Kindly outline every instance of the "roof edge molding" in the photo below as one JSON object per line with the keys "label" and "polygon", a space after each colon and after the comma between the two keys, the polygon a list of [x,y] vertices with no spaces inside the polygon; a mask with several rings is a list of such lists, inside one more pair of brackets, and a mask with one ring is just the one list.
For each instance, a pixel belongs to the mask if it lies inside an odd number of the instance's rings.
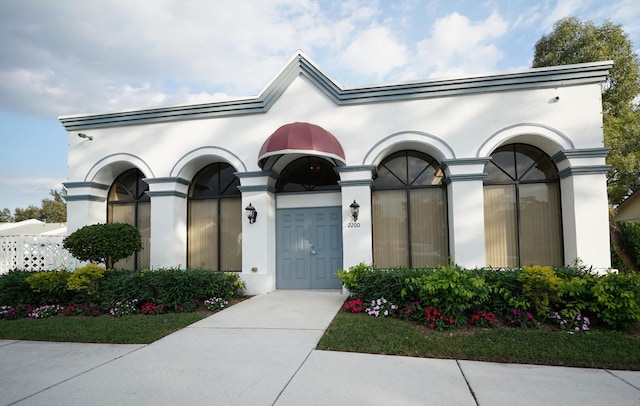
{"label": "roof edge molding", "polygon": [[264,113],[270,108],[298,76],[304,76],[322,91],[338,105],[358,104],[430,98],[486,92],[506,91],[533,88],[558,87],[578,84],[599,83],[604,81],[614,62],[608,61],[567,65],[461,77],[353,87],[343,87],[327,75],[302,52],[298,51],[268,85],[256,97],[236,98],[217,102],[138,109],[107,113],[83,114],[62,116],[58,118],[68,132],[89,129],[164,122],[258,113]]}

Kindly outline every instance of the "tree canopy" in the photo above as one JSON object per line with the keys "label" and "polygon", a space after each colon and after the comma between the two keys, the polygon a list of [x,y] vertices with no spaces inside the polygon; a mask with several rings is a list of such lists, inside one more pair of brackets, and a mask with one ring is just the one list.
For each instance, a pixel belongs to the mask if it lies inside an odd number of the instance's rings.
{"label": "tree canopy", "polygon": [[542,67],[609,60],[613,60],[614,64],[602,89],[604,132],[605,145],[611,149],[606,162],[611,166],[608,175],[608,192],[610,204],[617,205],[631,193],[640,188],[640,113],[638,109],[638,96],[640,92],[640,63],[637,56],[633,51],[633,45],[621,26],[606,21],[598,27],[591,21],[583,22],[573,17],[569,17],[556,22],[552,32],[542,37],[535,45],[533,67]]}
{"label": "tree canopy", "polygon": [[34,205],[30,205],[25,208],[15,208],[13,216],[8,208],[0,209],[0,222],[18,222],[30,219],[36,219],[48,223],[63,223],[67,221],[66,204],[64,200],[66,196],[66,191],[63,187],[62,191],[52,190],[50,192],[51,199],[42,199],[40,207]]}

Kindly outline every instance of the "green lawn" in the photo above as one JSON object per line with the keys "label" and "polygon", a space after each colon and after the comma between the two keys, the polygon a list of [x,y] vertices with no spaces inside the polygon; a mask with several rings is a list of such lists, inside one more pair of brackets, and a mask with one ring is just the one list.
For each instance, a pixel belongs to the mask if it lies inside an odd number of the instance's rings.
{"label": "green lawn", "polygon": [[100,343],[133,344],[148,344],[187,326],[212,314],[211,312],[199,311],[186,313],[172,313],[157,315],[138,315],[119,317],[104,316],[94,317],[54,317],[42,319],[22,319],[10,321],[0,321],[0,339],[12,339],[46,341]]}
{"label": "green lawn", "polygon": [[575,334],[547,329],[520,329],[503,327],[494,329],[466,328],[456,328],[446,331],[440,332],[429,329],[422,325],[393,318],[375,318],[362,313],[354,314],[340,311],[336,316],[326,333],[318,345],[318,349],[327,350],[387,354],[421,357],[474,360],[514,363],[521,363],[600,368],[640,370],[640,341],[639,336],[609,331],[597,331]]}
{"label": "green lawn", "polygon": [[[401,355],[408,356],[505,362],[616,369],[640,370],[640,339],[638,334],[626,334],[609,331],[597,331],[575,334],[547,329],[524,329],[508,328],[484,329],[468,327],[451,329],[443,332],[434,331],[418,323],[404,321],[394,318],[375,318],[362,313],[354,314],[340,311],[319,343],[318,349],[340,351]],[[55,317],[43,319],[23,319],[11,321],[0,321],[0,339],[14,339],[48,341],[131,344],[145,344],[150,343],[212,314],[211,312],[200,311],[191,313],[173,313],[157,315],[139,315],[120,317],[103,316],[97,317]]]}

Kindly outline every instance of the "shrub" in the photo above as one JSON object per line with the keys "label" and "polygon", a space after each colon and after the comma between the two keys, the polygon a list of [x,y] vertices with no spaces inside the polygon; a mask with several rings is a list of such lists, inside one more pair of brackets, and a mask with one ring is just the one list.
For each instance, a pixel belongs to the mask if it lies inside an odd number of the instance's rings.
{"label": "shrub", "polygon": [[130,300],[138,298],[141,290],[140,285],[140,276],[141,272],[137,270],[133,271],[125,270],[110,270],[104,273],[103,277],[100,281],[100,285],[98,290],[92,300],[103,303],[108,303],[112,304],[120,301]]}
{"label": "shrub", "polygon": [[349,271],[341,270],[343,269],[337,271],[337,274],[345,288],[353,295],[356,297],[362,297],[361,291],[362,283],[362,278],[372,272],[373,268],[372,266],[361,263],[357,265],[349,267]]}
{"label": "shrub", "polygon": [[594,300],[592,289],[597,279],[592,275],[586,274],[581,276],[574,276],[567,279],[562,279],[560,286],[560,303],[559,308],[565,307],[564,308],[572,310],[577,310],[578,313],[583,312],[588,309],[590,305]]}
{"label": "shrub", "polygon": [[57,270],[53,271],[44,271],[35,273],[24,279],[30,286],[33,291],[40,294],[40,298],[39,302],[47,304],[54,303],[67,303],[69,300],[69,295],[67,289],[67,282],[71,273],[65,270]]}
{"label": "shrub", "polygon": [[97,290],[99,279],[103,278],[104,274],[104,268],[94,264],[89,264],[82,267],[75,269],[75,271],[69,275],[67,282],[67,288],[72,291],[77,291],[84,292],[88,295],[93,295]]}
{"label": "shrub", "polygon": [[450,265],[445,267],[441,267],[436,271],[411,280],[411,283],[419,287],[420,295],[420,301],[425,304],[434,306],[440,309],[451,317],[455,319],[456,323],[460,323],[465,319],[464,313],[471,309],[480,307],[488,300],[489,294],[489,288],[485,283],[483,278],[459,267],[454,265]]}
{"label": "shrub", "polygon": [[522,303],[525,301],[521,283],[517,277],[522,273],[522,269],[518,268],[514,269],[504,269],[485,268],[471,271],[476,275],[484,279],[489,289],[487,301],[484,305],[484,308],[490,309],[495,313],[503,315],[509,313],[514,304],[518,302]]}
{"label": "shrub", "polygon": [[[631,260],[635,261],[636,265],[640,259],[640,223],[634,222],[616,221],[615,224],[621,235],[623,240],[623,245],[622,249],[628,254]],[[614,249],[611,249],[612,255],[612,265],[616,268],[625,271],[630,271],[624,263],[618,256]]]}
{"label": "shrub", "polygon": [[640,321],[640,275],[634,273],[622,274],[612,272],[598,278],[591,290],[595,299],[591,304],[591,308],[600,320],[609,327],[616,329],[625,330],[630,329],[634,322]]}
{"label": "shrub", "polygon": [[15,307],[21,304],[44,304],[40,295],[31,288],[30,284],[26,281],[27,277],[35,274],[37,272],[20,270],[10,270],[7,273],[0,275],[0,304],[4,306],[10,306]]}
{"label": "shrub", "polygon": [[550,305],[558,301],[561,288],[561,280],[556,274],[552,267],[548,266],[532,266],[523,268],[523,272],[518,276],[518,280],[522,282],[524,295],[531,303],[536,314],[540,317],[546,318],[550,313]]}
{"label": "shrub", "polygon": [[141,302],[149,302],[175,304],[181,304],[195,300],[201,301],[213,297],[220,297],[226,300],[241,295],[244,285],[237,273],[227,273],[201,269],[189,269],[185,270],[175,269],[160,269],[140,272],[136,282],[139,284],[136,296]]}
{"label": "shrub", "polygon": [[82,261],[88,261],[94,263],[104,263],[108,268],[112,268],[114,263],[131,255],[142,248],[140,234],[136,227],[123,223],[110,223],[108,224],[96,224],[85,226],[77,230],[64,239],[63,246],[76,258]]}
{"label": "shrub", "polygon": [[433,272],[433,269],[410,269],[406,268],[374,269],[372,266],[361,263],[356,266],[350,267],[348,271],[341,270],[337,272],[343,284],[353,297],[369,301],[377,298],[384,297],[388,300],[394,303],[402,303],[406,305],[420,299],[420,295],[419,288],[409,283],[410,280]]}

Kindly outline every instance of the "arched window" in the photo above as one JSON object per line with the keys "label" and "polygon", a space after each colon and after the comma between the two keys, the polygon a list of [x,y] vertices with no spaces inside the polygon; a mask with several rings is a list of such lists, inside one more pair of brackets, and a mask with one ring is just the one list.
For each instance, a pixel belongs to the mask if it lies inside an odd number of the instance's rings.
{"label": "arched window", "polygon": [[491,155],[492,161],[485,165],[485,171],[488,175],[484,182],[484,200],[485,248],[487,265],[497,267],[514,267],[528,265],[563,265],[563,249],[559,183],[557,168],[548,155],[536,147],[523,144],[511,144],[499,148]]}
{"label": "arched window", "polygon": [[142,238],[142,250],[136,253],[130,257],[117,262],[114,267],[122,269],[149,269],[150,247],[150,198],[146,193],[149,189],[148,184],[143,181],[144,176],[140,170],[134,168],[126,171],[117,177],[109,189],[107,207],[107,221],[110,223],[125,223],[133,225],[138,228]]}
{"label": "arched window", "polygon": [[195,175],[189,190],[188,215],[188,267],[227,271],[240,271],[242,267],[242,247],[241,236],[243,216],[240,191],[238,190],[239,180],[234,174],[235,170],[231,165],[224,163],[214,163],[203,168]]}
{"label": "arched window", "polygon": [[449,258],[446,192],[443,173],[435,159],[426,154],[415,151],[399,151],[384,159],[379,166],[374,181],[372,196],[373,234],[373,249],[374,263],[376,267],[387,267],[402,266],[414,268],[419,267],[433,267],[447,263]]}
{"label": "arched window", "polygon": [[286,166],[280,174],[276,187],[277,192],[304,192],[334,190],[340,190],[338,183],[338,176],[332,164],[326,160],[318,157],[306,156],[295,160]]}

